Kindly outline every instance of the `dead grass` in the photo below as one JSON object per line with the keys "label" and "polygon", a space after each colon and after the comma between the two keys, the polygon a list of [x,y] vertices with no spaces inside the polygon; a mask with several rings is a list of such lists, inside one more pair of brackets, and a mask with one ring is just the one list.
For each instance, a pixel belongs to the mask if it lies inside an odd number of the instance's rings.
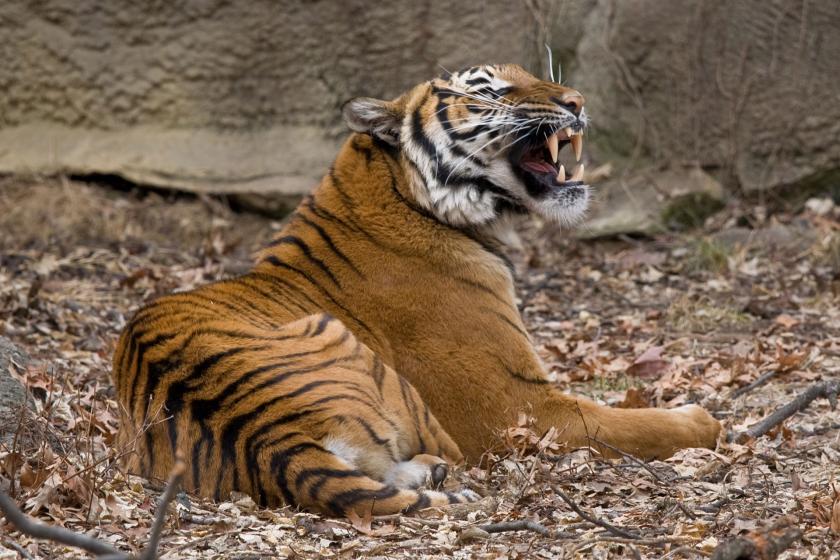
{"label": "dead grass", "polygon": [[718,330],[724,330],[737,331],[749,326],[754,321],[749,315],[730,305],[713,302],[701,296],[681,296],[675,301],[671,303],[666,312],[666,322],[668,326],[680,332],[701,333],[707,333]]}
{"label": "dead grass", "polygon": [[246,252],[258,248],[273,231],[264,223],[230,211],[223,202],[209,198],[203,199],[182,195],[177,197],[149,191],[119,192],[104,186],[69,181],[63,178],[47,180],[34,178],[0,177],[0,230],[10,234],[0,237],[0,249],[7,251],[24,248],[51,248],[55,251],[68,251],[77,246],[106,247],[113,248],[118,245],[131,252],[141,252],[150,247],[181,252],[187,247],[195,251],[211,248],[215,239],[225,232],[225,249],[230,250],[244,244]]}
{"label": "dead grass", "polygon": [[708,237],[703,237],[690,246],[685,257],[685,270],[690,273],[698,273],[707,272],[713,274],[722,274],[728,271],[729,265],[729,259],[732,255],[733,251],[731,247]]}

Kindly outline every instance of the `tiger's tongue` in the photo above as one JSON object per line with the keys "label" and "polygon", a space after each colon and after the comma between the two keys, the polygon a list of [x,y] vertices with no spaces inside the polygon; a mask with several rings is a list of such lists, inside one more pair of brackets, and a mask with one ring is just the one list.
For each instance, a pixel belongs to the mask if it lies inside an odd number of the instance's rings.
{"label": "tiger's tongue", "polygon": [[545,161],[529,160],[521,163],[522,167],[523,167],[533,172],[540,173],[545,173],[549,172],[555,174],[557,173],[557,169],[549,163]]}

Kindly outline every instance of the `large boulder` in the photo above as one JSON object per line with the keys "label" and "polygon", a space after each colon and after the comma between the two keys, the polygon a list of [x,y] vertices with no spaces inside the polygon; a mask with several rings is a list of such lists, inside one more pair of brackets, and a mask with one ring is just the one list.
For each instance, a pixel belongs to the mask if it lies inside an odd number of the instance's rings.
{"label": "large boulder", "polygon": [[702,225],[706,218],[724,206],[726,198],[722,185],[710,175],[695,167],[686,168],[643,169],[621,175],[600,183],[596,191],[597,200],[593,207],[593,213],[583,226],[577,229],[576,235],[581,238],[593,238],[628,233],[652,235],[673,229],[684,229]]}
{"label": "large boulder", "polygon": [[210,192],[302,193],[310,189],[330,165],[345,129],[340,122],[340,104],[354,95],[389,97],[442,71],[483,62],[516,62],[531,66],[535,59],[537,19],[526,3],[492,0],[477,3],[422,0],[373,3],[362,0],[231,2],[224,0],[190,0],[183,2],[149,2],[78,0],[11,0],[0,3],[0,92],[0,172],[115,174],[136,182]]}
{"label": "large boulder", "polygon": [[599,159],[612,161],[624,168],[664,162],[693,163],[716,174],[729,187],[739,187],[747,191],[791,186],[816,187],[840,183],[840,33],[840,2],[791,2],[787,0],[599,0],[585,19],[584,31],[577,49],[577,69],[571,81],[585,93],[594,125],[588,146]]}
{"label": "large boulder", "polygon": [[[26,408],[31,410],[33,408],[32,397],[24,386],[11,373],[11,368],[23,368],[29,363],[29,356],[20,348],[4,337],[0,337],[0,444],[8,447],[12,444],[24,413],[21,409]],[[30,419],[27,415],[24,420]]]}

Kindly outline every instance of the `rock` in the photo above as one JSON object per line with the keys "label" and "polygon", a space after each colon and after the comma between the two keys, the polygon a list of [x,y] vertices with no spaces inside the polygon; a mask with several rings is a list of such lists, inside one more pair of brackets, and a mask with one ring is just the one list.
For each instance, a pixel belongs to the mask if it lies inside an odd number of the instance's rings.
{"label": "rock", "polygon": [[20,348],[4,337],[0,337],[0,443],[7,446],[11,445],[21,417],[21,407],[25,406],[32,409],[33,405],[32,397],[27,390],[10,372],[11,368],[24,368],[29,362],[29,356]]}
{"label": "rock", "polygon": [[697,162],[703,169],[714,169],[727,184],[749,191],[793,186],[811,189],[829,188],[840,176],[840,84],[840,2],[818,2],[800,6],[784,0],[623,0],[600,0],[585,20],[583,36],[577,48],[577,71],[569,80],[587,96],[587,109],[595,125],[586,146],[599,161],[613,161],[632,168],[642,159],[655,166],[665,162]]}
{"label": "rock", "polygon": [[810,223],[795,223],[789,224],[775,223],[762,228],[752,229],[741,227],[732,227],[713,233],[712,239],[731,250],[738,250],[746,248],[756,248],[763,251],[795,253],[807,250],[818,242],[818,236]]}
{"label": "rock", "polygon": [[0,59],[0,173],[115,174],[138,183],[205,192],[300,194],[309,191],[327,170],[345,133],[340,108],[343,102],[356,95],[390,97],[443,71],[477,63],[516,62],[530,66],[536,50],[536,20],[528,5],[501,0],[455,4],[441,0],[371,3],[363,0],[306,2],[229,2],[225,0],[195,0],[182,3],[78,0],[46,0],[37,2],[0,2]]}
{"label": "rock", "polygon": [[597,185],[595,194],[602,193],[601,199],[593,203],[594,214],[577,230],[579,238],[592,238],[615,235],[623,233],[653,234],[671,229],[682,229],[699,226],[710,215],[721,208],[724,203],[724,190],[720,183],[698,168],[683,169],[646,170],[627,177],[618,177]]}

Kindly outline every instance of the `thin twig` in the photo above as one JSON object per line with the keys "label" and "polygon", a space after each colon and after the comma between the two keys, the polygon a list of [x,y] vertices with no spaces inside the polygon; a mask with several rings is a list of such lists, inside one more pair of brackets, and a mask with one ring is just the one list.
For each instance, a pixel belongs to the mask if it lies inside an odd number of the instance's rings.
{"label": "thin twig", "polygon": [[216,516],[211,516],[199,515],[181,511],[179,514],[179,520],[188,523],[199,525],[214,525],[230,523],[232,522],[231,520]]}
{"label": "thin twig", "polygon": [[778,375],[782,370],[770,370],[760,376],[755,380],[747,385],[736,390],[729,396],[729,400],[734,400],[759,387],[764,385]]}
{"label": "thin twig", "polygon": [[566,504],[580,517],[592,523],[605,529],[609,532],[620,537],[637,540],[641,538],[640,536],[613,525],[605,521],[583,511],[565,492],[558,488],[554,490]]}
{"label": "thin twig", "polygon": [[517,520],[504,522],[494,523],[478,526],[478,528],[489,533],[494,533],[514,531],[526,530],[535,532],[544,536],[550,536],[553,532],[541,524],[531,520]]}
{"label": "thin twig", "polygon": [[627,452],[593,436],[588,439],[598,444],[617,453],[623,457],[643,468],[648,472],[659,482],[665,484],[667,483],[655,470],[642,460]]}
{"label": "thin twig", "polygon": [[554,531],[537,522],[529,520],[515,520],[468,527],[463,530],[458,539],[464,542],[476,539],[487,538],[490,534],[497,533],[521,531],[531,531],[553,539],[567,539],[576,538],[578,535],[574,533],[562,531]]}
{"label": "thin twig", "polygon": [[40,538],[82,549],[96,555],[117,555],[122,554],[122,558],[128,558],[128,556],[120,552],[109,544],[83,534],[77,533],[62,527],[47,525],[36,521],[21,511],[10,497],[4,492],[0,492],[0,508],[9,522],[22,533],[36,538]]}
{"label": "thin twig", "polygon": [[735,441],[742,442],[760,437],[796,413],[805,409],[816,399],[822,397],[827,398],[834,408],[837,396],[840,391],[840,381],[833,380],[812,385],[790,402],[777,409],[768,416],[736,436]]}
{"label": "thin twig", "polygon": [[142,560],[154,560],[157,553],[157,549],[166,517],[168,506],[177,492],[186,469],[186,464],[181,456],[179,455],[173,468],[166,487],[163,494],[159,500],[154,522],[151,530],[149,543],[140,558]]}
{"label": "thin twig", "polygon": [[519,519],[515,521],[503,521],[500,523],[489,523],[486,525],[479,525],[478,528],[489,533],[503,533],[509,531],[532,531],[541,535],[547,536],[551,534],[551,530],[546,526],[529,519]]}

